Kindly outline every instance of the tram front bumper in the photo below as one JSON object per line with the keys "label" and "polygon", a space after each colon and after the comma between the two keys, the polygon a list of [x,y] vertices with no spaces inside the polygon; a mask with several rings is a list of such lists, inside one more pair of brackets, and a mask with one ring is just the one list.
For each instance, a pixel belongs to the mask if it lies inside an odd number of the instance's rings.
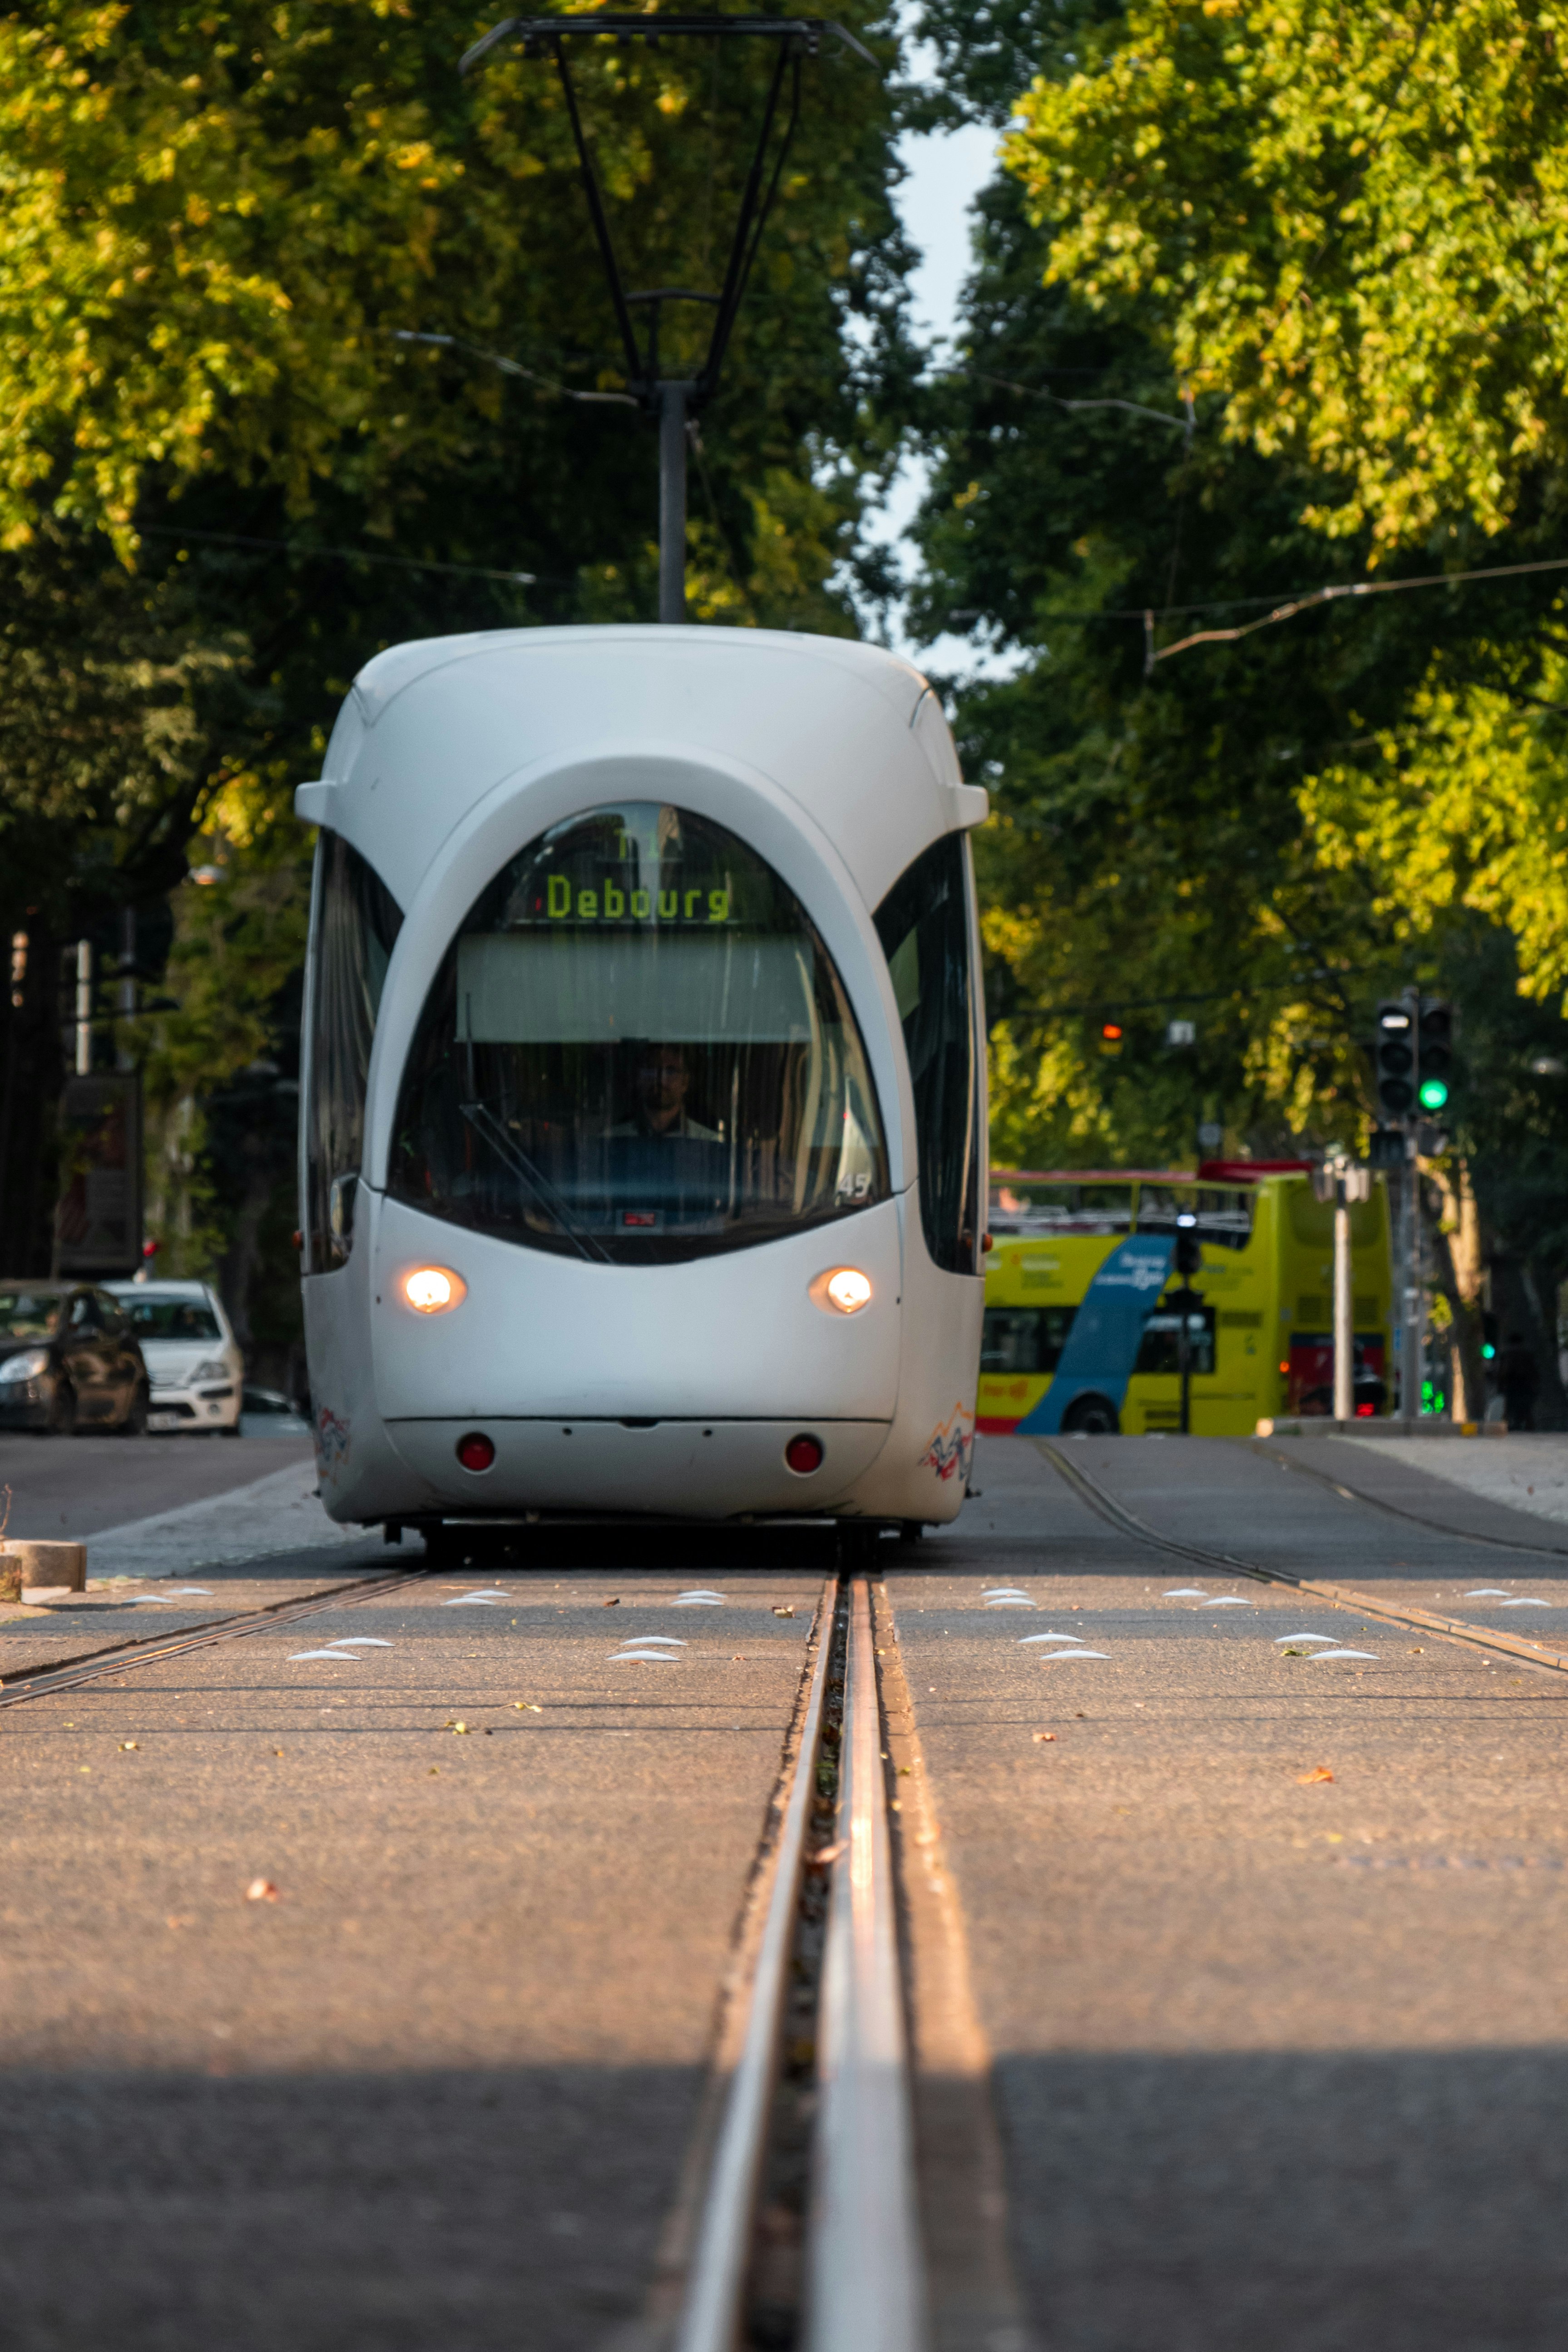
{"label": "tram front bumper", "polygon": [[[431,1491],[431,1508],[463,1517],[516,1517],[529,1511],[596,1512],[721,1519],[747,1515],[796,1515],[832,1510],[875,1460],[889,1436],[889,1422],[800,1418],[775,1421],[537,1419],[398,1420],[384,1424],[397,1454]],[[816,1438],[823,1451],[819,1468],[803,1475],[789,1468],[784,1450],[802,1434]],[[495,1459],[482,1471],[468,1471],[458,1459],[458,1444],[478,1433],[491,1441]]]}

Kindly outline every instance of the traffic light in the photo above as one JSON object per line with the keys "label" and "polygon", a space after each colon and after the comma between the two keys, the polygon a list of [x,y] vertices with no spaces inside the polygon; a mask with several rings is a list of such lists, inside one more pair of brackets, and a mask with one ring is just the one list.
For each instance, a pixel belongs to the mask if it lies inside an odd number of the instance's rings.
{"label": "traffic light", "polygon": [[1122,1025],[1113,1021],[1107,1021],[1100,1024],[1100,1051],[1110,1055],[1121,1053],[1125,1034]]}
{"label": "traffic light", "polygon": [[1177,1229],[1173,1255],[1174,1269],[1182,1276],[1184,1286],[1190,1276],[1200,1270],[1202,1263],[1202,1243],[1197,1230],[1195,1214],[1190,1212],[1180,1212],[1177,1217]]}
{"label": "traffic light", "polygon": [[1384,1120],[1402,1120],[1409,1116],[1416,1101],[1416,1022],[1410,1004],[1396,1000],[1383,1001],[1377,1007],[1373,1046],[1374,1083],[1378,1112]]}
{"label": "traffic light", "polygon": [[1448,1103],[1451,1092],[1453,1016],[1452,1005],[1445,1001],[1422,1000],[1419,1010],[1417,1049],[1417,1099],[1422,1110],[1432,1116],[1443,1110]]}

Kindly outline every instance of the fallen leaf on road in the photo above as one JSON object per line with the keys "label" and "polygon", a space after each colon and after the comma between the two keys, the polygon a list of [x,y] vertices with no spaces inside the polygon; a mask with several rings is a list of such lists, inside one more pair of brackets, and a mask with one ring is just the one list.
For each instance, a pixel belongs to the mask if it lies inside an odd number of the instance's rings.
{"label": "fallen leaf on road", "polygon": [[276,1902],[279,1899],[279,1889],[275,1884],[266,1877],[258,1876],[251,1881],[246,1891],[246,1900],[253,1902],[260,1901]]}
{"label": "fallen leaf on road", "polygon": [[1298,1785],[1304,1786],[1334,1781],[1334,1775],[1329,1768],[1321,1765],[1314,1768],[1305,1775],[1298,1776]]}
{"label": "fallen leaf on road", "polygon": [[795,1608],[788,1606],[774,1606],[771,1612],[775,1617],[794,1619],[795,1613]]}
{"label": "fallen leaf on road", "polygon": [[458,1720],[450,1720],[442,1727],[456,1734],[467,1734],[469,1728],[464,1721]]}
{"label": "fallen leaf on road", "polygon": [[1037,1731],[1033,1736],[1033,1739],[1036,1744],[1055,1742],[1057,1737],[1056,1733]]}
{"label": "fallen leaf on road", "polygon": [[845,1841],[839,1841],[832,1844],[816,1850],[806,1855],[807,1867],[823,1868],[832,1864],[845,1850]]}
{"label": "fallen leaf on road", "polygon": [[120,1743],[120,1752],[136,1752],[139,1748],[139,1743],[134,1740]]}
{"label": "fallen leaf on road", "polygon": [[619,1595],[603,1601],[602,1606],[607,1608],[620,1605]]}
{"label": "fallen leaf on road", "polygon": [[528,1702],[515,1702],[511,1704],[515,1711],[529,1711],[542,1714],[542,1708],[533,1703]]}

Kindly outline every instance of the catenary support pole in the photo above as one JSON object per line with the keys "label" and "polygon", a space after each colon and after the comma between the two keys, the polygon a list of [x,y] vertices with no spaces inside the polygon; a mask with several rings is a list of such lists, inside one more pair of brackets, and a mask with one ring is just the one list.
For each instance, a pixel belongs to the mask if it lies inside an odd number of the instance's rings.
{"label": "catenary support pole", "polygon": [[685,578],[687,491],[687,419],[689,396],[694,388],[688,381],[668,380],[661,385],[659,429],[659,623],[679,625],[686,620]]}
{"label": "catenary support pole", "polygon": [[1337,1421],[1353,1420],[1353,1336],[1351,1219],[1344,1167],[1336,1169],[1334,1222],[1333,1299],[1333,1414]]}

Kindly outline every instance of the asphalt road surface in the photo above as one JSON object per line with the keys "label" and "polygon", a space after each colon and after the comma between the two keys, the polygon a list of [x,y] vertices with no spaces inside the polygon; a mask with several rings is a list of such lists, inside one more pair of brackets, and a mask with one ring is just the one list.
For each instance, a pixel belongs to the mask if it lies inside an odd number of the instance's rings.
{"label": "asphalt road surface", "polygon": [[[418,1554],[283,1554],[0,1622],[4,1699],[29,1662],[308,1600],[321,1612],[0,1708],[7,1868],[0,1898],[0,2311],[20,2352],[111,2343],[128,2352],[402,2352],[641,2346],[657,2251],[678,2206],[727,1967],[795,1708],[825,1556],[803,1538],[555,1538],[533,1571],[405,1578]],[[992,2068],[1010,2257],[1039,2352],[1490,2352],[1559,2345],[1568,2318],[1565,1676],[1163,1553],[1098,1515],[1037,1446],[990,1440],[958,1525],[885,1561],[889,1643],[913,1734],[891,1744],[906,1877],[933,1815]],[[1186,1542],[1568,1647],[1568,1556],[1502,1551],[1486,1535],[1568,1546],[1563,1531],[1356,1446],[1314,1441],[1315,1478],[1253,1445],[1172,1440],[1083,1441],[1061,1449],[1152,1527]],[[924,2099],[927,2213],[943,2175]],[[139,1450],[107,1438],[40,1447],[49,1456]],[[244,1443],[163,1452],[231,1457]]]}
{"label": "asphalt road surface", "polygon": [[224,1494],[275,1473],[287,1463],[308,1463],[312,1455],[309,1438],[188,1436],[122,1437],[115,1434],[58,1438],[29,1433],[0,1433],[0,1497],[9,1489],[8,1536],[30,1539],[80,1540],[109,1528]]}
{"label": "asphalt road surface", "polygon": [[[1036,1448],[1016,1439],[982,1444],[978,1503],[889,1584],[932,1792],[963,1905],[1003,2131],[1014,2252],[1040,2343],[1061,2352],[1465,2352],[1561,2344],[1568,2321],[1567,2147],[1568,1938],[1567,1679],[1151,1551],[1090,1513]],[[1089,1440],[1069,1454],[1142,1519],[1181,1539],[1539,1637],[1568,1634],[1568,1559],[1513,1558],[1472,1540],[1483,1524],[1552,1542],[1557,1531],[1461,1499],[1414,1467],[1398,1471],[1401,1502],[1473,1533],[1439,1533],[1382,1515],[1241,1444]],[[1386,1493],[1391,1483],[1347,1446],[1309,1457]],[[984,1595],[999,1586],[1025,1593],[1032,1607]]]}

